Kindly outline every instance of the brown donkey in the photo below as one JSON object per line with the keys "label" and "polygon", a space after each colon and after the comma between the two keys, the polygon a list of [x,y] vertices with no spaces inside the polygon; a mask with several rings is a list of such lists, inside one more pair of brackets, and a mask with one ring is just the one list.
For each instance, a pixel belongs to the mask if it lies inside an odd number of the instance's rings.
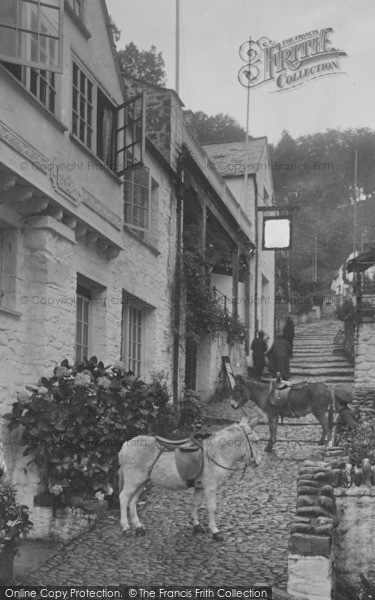
{"label": "brown donkey", "polygon": [[265,451],[271,452],[276,440],[278,417],[301,418],[311,413],[321,425],[323,431],[319,444],[323,445],[326,437],[327,441],[331,441],[333,425],[333,393],[326,385],[319,383],[302,383],[279,389],[275,380],[268,383],[247,379],[245,379],[238,374],[235,378],[235,383],[231,405],[235,409],[241,408],[250,398],[268,417],[270,436]]}

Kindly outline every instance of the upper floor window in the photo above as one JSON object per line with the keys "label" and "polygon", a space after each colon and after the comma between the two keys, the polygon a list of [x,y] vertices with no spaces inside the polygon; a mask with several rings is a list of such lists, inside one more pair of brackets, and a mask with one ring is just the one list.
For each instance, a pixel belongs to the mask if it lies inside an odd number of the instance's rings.
{"label": "upper floor window", "polygon": [[71,7],[77,16],[82,20],[83,18],[83,0],[68,0],[68,2]]}
{"label": "upper floor window", "polygon": [[0,7],[0,60],[20,65],[60,72],[62,72],[62,39],[63,17],[63,0],[1,0]]}
{"label": "upper floor window", "polygon": [[[83,144],[100,158],[111,169],[118,175],[123,175],[125,171],[136,164],[141,164],[143,159],[145,134],[144,125],[145,121],[144,100],[143,94],[134,98],[116,108],[96,83],[77,62],[73,60],[72,120],[72,132]],[[143,110],[138,108],[139,103]]]}
{"label": "upper floor window", "polygon": [[35,97],[53,114],[57,114],[57,96],[59,75],[52,71],[48,71],[43,69],[36,69],[32,67],[26,67],[10,63],[2,63]]}
{"label": "upper floor window", "polygon": [[125,178],[124,187],[124,222],[133,228],[142,231],[146,231],[149,226],[150,194],[150,175],[148,169],[144,168],[135,168],[130,171]]}

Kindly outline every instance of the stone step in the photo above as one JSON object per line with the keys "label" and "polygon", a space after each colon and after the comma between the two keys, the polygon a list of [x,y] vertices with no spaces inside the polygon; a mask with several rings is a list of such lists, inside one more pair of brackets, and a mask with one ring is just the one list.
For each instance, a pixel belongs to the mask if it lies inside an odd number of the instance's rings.
{"label": "stone step", "polygon": [[305,355],[307,354],[300,354],[296,352],[293,355],[292,361],[296,361],[308,364],[312,363],[316,363],[329,364],[329,363],[336,364],[351,364],[349,360],[345,356],[341,355],[341,356],[336,354],[332,355],[324,356],[322,353],[313,355],[311,354]]}
{"label": "stone step", "polygon": [[341,374],[354,373],[354,369],[349,365],[338,365],[329,366],[325,365],[305,364],[299,364],[292,362],[290,366],[295,371],[299,370],[302,372],[309,371],[314,372],[321,372],[334,373]]}
{"label": "stone step", "polygon": [[315,383],[319,383],[339,385],[353,385],[353,377],[349,377],[345,378],[341,377],[329,377],[317,376],[313,377],[303,376],[295,376],[294,378],[293,372],[290,379],[290,383],[308,382]]}

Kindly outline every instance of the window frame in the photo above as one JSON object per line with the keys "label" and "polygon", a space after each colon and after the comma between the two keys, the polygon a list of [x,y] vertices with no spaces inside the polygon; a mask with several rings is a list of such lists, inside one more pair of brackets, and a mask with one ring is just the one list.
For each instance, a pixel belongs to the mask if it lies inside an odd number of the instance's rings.
{"label": "window frame", "polygon": [[[60,115],[60,78],[59,74],[48,70],[35,68],[22,65],[17,65],[14,63],[8,63],[2,62],[1,65],[10,74],[12,78],[16,79],[28,93],[42,105],[45,110],[56,118]],[[54,78],[54,86],[48,81],[46,85],[46,102],[42,101],[40,90],[40,83],[41,71],[43,71],[52,78],[52,74]],[[31,83],[32,79],[32,71],[36,71],[38,80],[36,93],[33,92]],[[54,111],[50,107],[51,90],[54,95]],[[19,72],[11,68],[13,67],[19,69]]]}
{"label": "window frame", "polygon": [[[84,22],[84,0],[66,0],[66,3],[77,18],[82,22]],[[80,8],[79,12],[76,11],[75,7],[77,3]]]}
{"label": "window frame", "polygon": [[[96,124],[96,116],[97,112],[96,101],[96,84],[83,66],[73,57],[72,64],[71,91],[71,131],[73,136],[91,152],[96,155],[96,137],[97,133]],[[88,146],[86,142],[86,132],[85,135],[85,141],[82,140],[79,134],[79,122],[81,117],[80,113],[81,109],[80,103],[81,89],[81,78],[82,74],[91,86],[92,93],[91,104],[91,134],[92,138],[91,142],[91,146]],[[77,113],[77,133],[74,132],[74,114]],[[77,110],[74,109],[74,94],[76,88],[77,94]],[[77,86],[74,82],[74,74],[75,66],[77,69]],[[86,119],[84,120],[85,126],[87,125]],[[85,113],[86,111],[86,103],[85,105]],[[84,86],[87,87],[87,82]],[[86,95],[84,97],[86,100]]]}
{"label": "window frame", "polygon": [[[127,297],[124,297],[122,307],[121,341],[121,361],[125,363],[126,369],[132,371],[136,377],[143,376],[142,369],[144,372],[145,364],[144,352],[145,340],[145,328],[146,312],[139,302],[136,301],[136,299],[128,301]],[[130,322],[131,315],[131,311],[136,311],[140,317],[139,337],[135,340],[130,338],[130,325],[134,326],[134,324]],[[139,349],[139,359],[133,357],[133,352],[130,351],[130,346],[135,344]]]}
{"label": "window frame", "polygon": [[[129,181],[128,179],[124,178],[123,201],[124,225],[136,231],[145,233],[150,231],[151,215],[151,208],[152,186],[152,179],[150,169],[144,166],[139,167],[135,167],[131,170],[128,171],[126,175],[129,175],[133,177],[140,171],[145,171],[147,174],[147,178],[148,182],[147,187],[147,208],[142,210],[147,210],[147,223],[145,227],[137,225],[133,223],[128,222],[125,218],[125,205],[131,205],[133,218],[134,220],[134,190],[136,186],[145,189],[146,186],[142,186],[142,185],[133,181]],[[132,184],[132,202],[127,202],[125,198],[128,183]]]}
{"label": "window frame", "polygon": [[[112,173],[116,174],[116,166],[114,163],[116,152],[116,125],[117,111],[118,107],[114,105],[110,96],[75,55],[72,58],[71,93],[71,122],[70,129],[72,136],[99,160],[109,168]],[[98,112],[98,97],[99,93],[104,97],[106,106],[112,111],[113,120],[112,125],[112,133],[110,158],[109,162],[98,154],[98,141],[99,133],[97,124]],[[80,87],[80,78],[82,74],[92,87],[91,116],[91,128],[92,142],[90,147],[80,138],[78,125],[80,120],[80,112],[76,112],[80,107],[79,102],[81,94]],[[78,75],[77,86],[74,82],[74,69],[77,68]],[[74,132],[74,115],[77,114],[77,133]],[[76,90],[77,96],[77,110],[74,107],[74,94]],[[86,120],[84,125],[87,126]]]}
{"label": "window frame", "polygon": [[[17,54],[18,46],[18,35],[21,33],[36,36],[37,40],[37,48],[36,50],[39,60],[26,59],[21,57],[0,54],[0,61],[3,62],[13,63],[19,65],[59,73],[63,73],[63,32],[64,10],[64,0],[56,0],[57,6],[52,1],[46,0],[13,0],[16,4],[16,24],[12,24],[0,23],[0,36],[3,29],[7,30],[14,31],[16,52]],[[56,66],[49,64],[42,63],[40,60],[41,50],[41,40],[57,40],[57,62]],[[42,32],[41,27],[43,23],[40,17],[42,8],[57,10],[58,28],[57,34]],[[33,30],[31,27],[28,29],[21,25],[18,18],[19,14],[23,15],[23,12],[18,9],[22,6],[23,7],[37,6],[37,31]]]}
{"label": "window frame", "polygon": [[[116,173],[119,177],[124,175],[127,170],[144,164],[145,150],[146,107],[146,97],[145,92],[141,92],[117,107],[115,134],[115,159]],[[140,103],[139,117],[133,119],[131,115],[136,112],[136,103]],[[136,129],[140,124],[140,137],[134,140],[134,134]],[[136,150],[138,150],[139,158],[135,159]],[[128,158],[131,150],[132,159]],[[129,136],[132,141],[128,144]]]}
{"label": "window frame", "polygon": [[[81,362],[85,357],[89,358],[91,343],[91,302],[92,292],[88,289],[80,285],[77,285],[77,289],[76,296],[77,300],[76,315],[76,326],[75,349],[76,362]],[[87,346],[83,344],[83,329],[86,324],[87,328]],[[78,315],[78,309],[81,300],[82,306],[82,320],[79,320]],[[87,304],[87,323],[83,320],[84,314],[84,305]],[[81,343],[78,343],[78,330],[79,324],[81,327]],[[80,357],[78,351],[79,346],[81,350]],[[84,354],[84,349],[87,349],[87,355]]]}

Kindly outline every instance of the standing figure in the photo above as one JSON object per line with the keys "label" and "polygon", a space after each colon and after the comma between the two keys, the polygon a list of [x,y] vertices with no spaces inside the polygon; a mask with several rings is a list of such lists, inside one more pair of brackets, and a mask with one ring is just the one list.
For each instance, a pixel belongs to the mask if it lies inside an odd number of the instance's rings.
{"label": "standing figure", "polygon": [[275,340],[273,345],[269,351],[266,354],[269,360],[269,370],[272,377],[276,377],[276,373],[279,372],[282,379],[289,379],[290,375],[290,366],[291,348],[288,340],[283,337],[282,335],[278,335]]}
{"label": "standing figure", "polygon": [[266,364],[265,358],[265,354],[267,350],[267,346],[266,337],[263,331],[259,331],[257,336],[253,341],[251,345],[254,369],[254,374],[256,378],[261,378],[264,368]]}
{"label": "standing figure", "polygon": [[295,335],[295,328],[293,319],[292,319],[290,314],[288,314],[288,316],[286,320],[286,322],[283,329],[282,336],[289,342],[291,350],[290,356],[292,357],[293,355],[293,343]]}

